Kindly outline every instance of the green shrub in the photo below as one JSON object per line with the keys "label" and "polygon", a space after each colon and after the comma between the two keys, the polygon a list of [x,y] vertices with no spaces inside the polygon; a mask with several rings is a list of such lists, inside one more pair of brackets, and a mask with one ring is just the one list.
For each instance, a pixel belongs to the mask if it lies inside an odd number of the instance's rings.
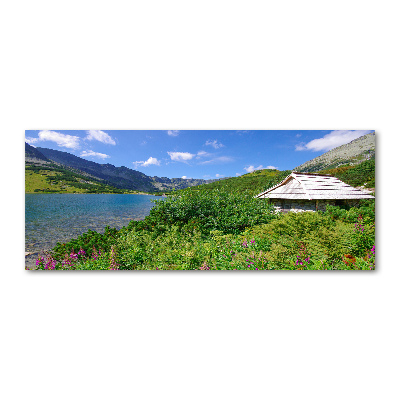
{"label": "green shrub", "polygon": [[111,245],[115,242],[118,235],[118,230],[115,228],[111,228],[107,225],[103,234],[92,230],[90,230],[74,239],[73,239],[66,243],[62,243],[58,242],[52,251],[53,256],[58,260],[62,259],[66,253],[69,253],[83,249],[87,255],[92,252],[93,247],[103,251],[110,251]]}
{"label": "green shrub", "polygon": [[194,191],[186,190],[171,196],[164,200],[155,200],[156,205],[150,212],[148,220],[156,225],[160,224],[184,226],[188,224],[192,224],[199,229],[202,233],[207,234],[213,230],[219,230],[226,234],[230,233],[235,234],[242,232],[245,228],[268,222],[274,218],[273,210],[273,206],[250,195],[245,193],[232,192],[221,190],[216,190],[212,192],[205,190]]}

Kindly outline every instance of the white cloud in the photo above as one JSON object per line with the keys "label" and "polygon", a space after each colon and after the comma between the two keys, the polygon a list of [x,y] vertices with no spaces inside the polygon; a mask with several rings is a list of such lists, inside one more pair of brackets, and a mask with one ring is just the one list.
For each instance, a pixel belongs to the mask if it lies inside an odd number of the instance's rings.
{"label": "white cloud", "polygon": [[191,177],[183,176],[182,175],[182,179],[193,179]]}
{"label": "white cloud", "polygon": [[175,137],[179,135],[180,131],[178,130],[168,130],[167,133],[169,136]]}
{"label": "white cloud", "polygon": [[155,165],[160,166],[160,162],[157,158],[151,157],[149,157],[149,159],[143,163],[143,166]]}
{"label": "white cloud", "polygon": [[308,150],[315,151],[328,151],[334,148],[350,142],[355,139],[371,132],[367,130],[338,130],[336,131],[332,131],[321,138],[315,139],[307,143],[301,143],[295,146],[295,150],[298,151]]}
{"label": "white cloud", "polygon": [[146,167],[152,165],[160,166],[161,164],[161,163],[158,159],[153,157],[149,157],[147,161],[137,161],[133,162],[135,168],[142,167]]}
{"label": "white cloud", "polygon": [[196,154],[188,152],[167,152],[170,157],[172,161],[187,162],[193,159],[193,158],[200,159],[203,157],[210,157],[211,155],[210,153],[203,151],[198,151]]}
{"label": "white cloud", "polygon": [[210,156],[210,153],[208,153],[204,151],[200,151],[197,153],[197,157],[196,158],[198,159],[202,157]]}
{"label": "white cloud", "polygon": [[219,142],[216,140],[210,141],[212,140],[207,140],[205,144],[205,145],[209,145],[213,147],[215,149],[217,149],[223,147],[225,146],[221,143],[217,143]]}
{"label": "white cloud", "polygon": [[265,168],[261,165],[257,166],[259,167],[255,167],[252,165],[248,166],[250,167],[245,167],[244,170],[248,173],[250,173],[256,170],[260,170]]}
{"label": "white cloud", "polygon": [[295,149],[296,151],[300,151],[307,150],[307,147],[305,147],[305,143],[303,142],[299,144],[297,144],[295,145]]}
{"label": "white cloud", "polygon": [[79,142],[80,138],[77,136],[75,136],[64,134],[54,131],[42,130],[44,131],[40,131],[38,135],[39,137],[37,141],[51,141],[55,142],[58,146],[63,147],[74,149],[78,149],[79,147]]}
{"label": "white cloud", "polygon": [[236,176],[240,176],[242,174],[240,173],[236,173]]}
{"label": "white cloud", "polygon": [[[25,143],[26,141],[29,145],[33,145],[33,143],[35,143],[39,140],[38,138],[26,137],[25,138]],[[34,145],[33,147],[35,147]]]}
{"label": "white cloud", "polygon": [[88,140],[96,140],[106,144],[116,145],[115,141],[110,135],[103,131],[99,130],[89,130],[85,132],[87,135],[85,139]]}
{"label": "white cloud", "polygon": [[221,178],[225,176],[217,173],[215,176],[218,178]]}
{"label": "white cloud", "polygon": [[272,169],[277,170],[278,168],[274,166],[268,166],[264,168],[267,169]]}
{"label": "white cloud", "polygon": [[169,157],[170,155],[171,160],[176,161],[185,162],[190,160],[196,155],[188,152],[168,152]]}
{"label": "white cloud", "polygon": [[95,152],[91,150],[87,151],[83,151],[80,155],[82,157],[96,157],[104,159],[106,158],[110,158],[110,156],[106,154]]}
{"label": "white cloud", "polygon": [[204,161],[198,164],[204,165],[209,164],[219,164],[233,162],[234,160],[234,158],[227,156],[219,156],[221,157],[217,157],[210,160]]}

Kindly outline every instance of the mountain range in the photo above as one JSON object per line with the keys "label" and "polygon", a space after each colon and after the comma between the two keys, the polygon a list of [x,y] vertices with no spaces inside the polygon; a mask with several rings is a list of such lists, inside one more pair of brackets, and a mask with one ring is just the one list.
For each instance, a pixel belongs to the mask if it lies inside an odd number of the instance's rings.
{"label": "mountain range", "polygon": [[216,180],[172,178],[154,176],[152,177],[138,171],[123,166],[119,167],[109,164],[101,164],[91,161],[82,158],[66,152],[39,147],[34,147],[25,142],[25,159],[26,165],[46,165],[47,168],[54,164],[58,168],[63,167],[76,173],[80,173],[85,177],[95,178],[104,184],[120,189],[150,192],[155,192],[170,191],[176,189],[181,189],[206,183],[214,182]]}
{"label": "mountain range", "polygon": [[[36,148],[25,142],[25,156],[26,166],[31,169],[30,174],[39,173],[38,166],[45,166],[47,170],[53,169],[52,174],[53,178],[48,177],[46,182],[53,180],[54,189],[54,175],[58,175],[60,183],[73,173],[76,187],[90,182],[91,188],[97,187],[99,191],[105,190],[109,191],[113,188],[120,190],[139,191],[157,193],[217,182],[209,187],[210,189],[231,183],[235,186],[256,185],[255,178],[260,185],[264,182],[269,184],[272,179],[281,178],[280,171],[257,171],[234,178],[223,178],[224,182],[220,182],[216,179],[207,180],[201,179],[190,179],[149,176],[141,172],[123,166],[119,167],[109,164],[101,164],[81,158],[66,152],[39,147]],[[337,147],[296,167],[293,171],[312,173],[344,166],[354,166],[368,160],[375,158],[375,132],[360,137],[346,144]],[[52,190],[46,184],[47,189],[42,187],[40,191]]]}

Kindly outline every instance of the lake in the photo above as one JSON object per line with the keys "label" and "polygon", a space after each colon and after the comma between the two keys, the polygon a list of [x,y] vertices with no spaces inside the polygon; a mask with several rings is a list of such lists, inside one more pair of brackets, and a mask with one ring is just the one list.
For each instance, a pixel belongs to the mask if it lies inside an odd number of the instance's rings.
{"label": "lake", "polygon": [[38,258],[36,253],[53,248],[57,242],[65,242],[86,232],[90,229],[102,233],[107,225],[118,229],[129,224],[129,220],[142,220],[147,216],[154,205],[150,200],[160,199],[160,196],[123,194],[25,194],[25,252],[34,253],[34,257],[30,256],[26,257],[26,264],[32,264],[32,260]]}

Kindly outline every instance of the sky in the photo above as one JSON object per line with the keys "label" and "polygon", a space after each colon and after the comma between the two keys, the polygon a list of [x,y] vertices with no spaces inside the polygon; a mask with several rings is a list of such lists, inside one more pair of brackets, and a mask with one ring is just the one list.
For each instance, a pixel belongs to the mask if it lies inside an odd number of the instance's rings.
{"label": "sky", "polygon": [[25,141],[35,147],[43,147],[67,152],[85,159],[103,164],[108,163],[118,167],[123,166],[140,171],[150,176],[177,178],[215,179],[225,177],[239,176],[255,170],[266,169],[290,170],[336,147],[347,143],[361,136],[373,132],[373,130],[282,130],[276,131],[266,130],[120,130],[26,130]]}

